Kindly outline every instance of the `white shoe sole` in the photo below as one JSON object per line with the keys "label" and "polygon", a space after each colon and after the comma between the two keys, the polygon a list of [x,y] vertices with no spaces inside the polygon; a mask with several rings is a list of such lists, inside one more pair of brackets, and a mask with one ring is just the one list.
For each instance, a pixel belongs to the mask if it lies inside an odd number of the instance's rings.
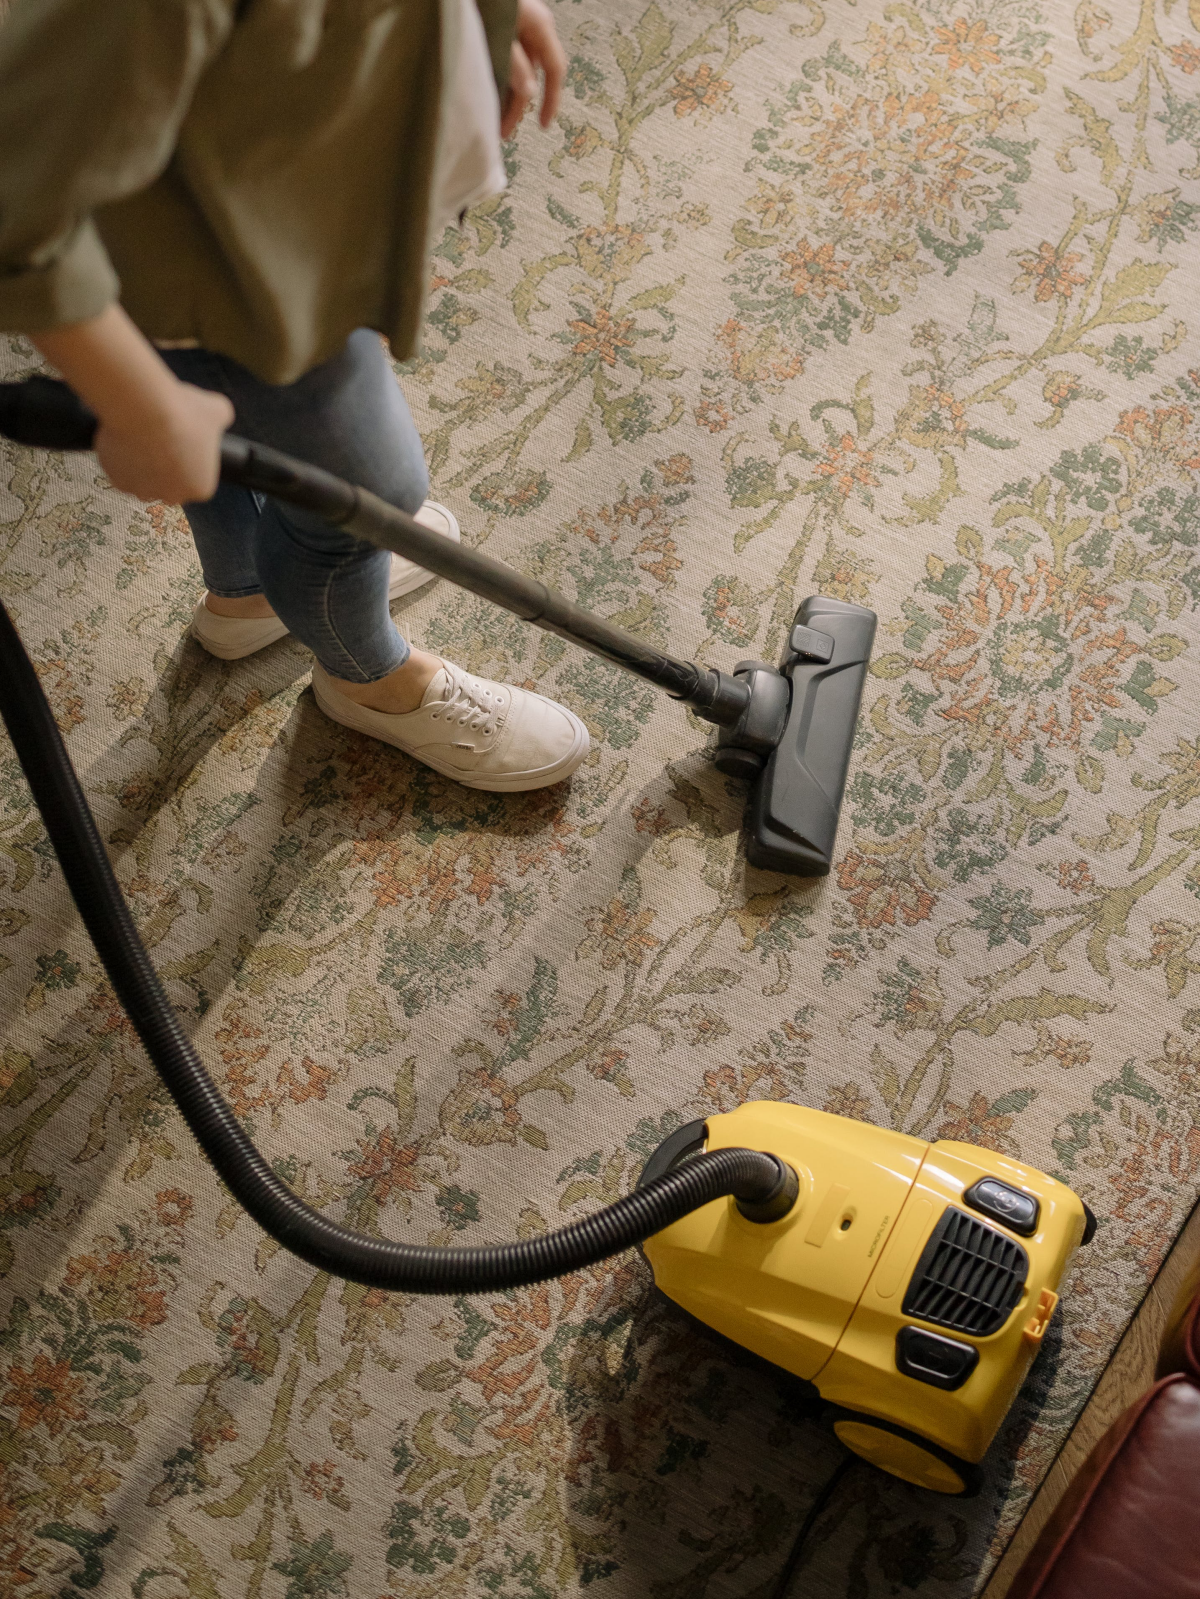
{"label": "white shoe sole", "polygon": [[[212,656],[225,660],[243,659],[287,636],[289,630],[278,618],[244,619],[221,617],[209,611],[202,596],[194,612],[191,631],[199,644]],[[436,575],[399,556],[393,555],[389,592],[389,605],[433,581]],[[420,510],[431,508],[446,519],[448,527],[443,536],[456,543],[461,539],[459,524],[453,514],[438,502],[427,500]],[[219,625],[231,622],[238,624],[238,636],[230,636],[230,630]],[[261,632],[248,632],[251,626],[261,628]]]}
{"label": "white shoe sole", "polygon": [[563,709],[574,725],[574,737],[570,750],[557,761],[543,768],[505,776],[473,778],[429,755],[417,753],[379,724],[393,720],[383,713],[373,712],[328,687],[319,669],[313,674],[312,689],[319,708],[333,721],[397,749],[411,758],[468,788],[492,792],[524,792],[550,786],[565,779],[573,773],[590,752],[590,738],[586,726],[572,713]]}
{"label": "white shoe sole", "polygon": [[[265,627],[261,636],[254,634],[254,642],[249,642],[245,634],[241,643],[235,643],[230,639],[223,640],[208,629],[207,619],[216,615],[208,611],[202,598],[195,611],[191,628],[192,636],[208,654],[222,660],[244,659],[288,635],[288,629],[276,620],[270,628]],[[218,621],[232,621],[241,619],[214,617]],[[261,619],[266,623],[272,619]]]}

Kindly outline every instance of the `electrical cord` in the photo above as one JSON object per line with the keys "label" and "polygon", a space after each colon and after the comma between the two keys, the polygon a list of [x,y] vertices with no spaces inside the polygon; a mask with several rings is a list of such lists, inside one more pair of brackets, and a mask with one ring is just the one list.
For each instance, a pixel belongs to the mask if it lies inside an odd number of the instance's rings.
{"label": "electrical cord", "polygon": [[858,1462],[858,1457],[848,1452],[822,1488],[811,1506],[798,1532],[783,1568],[770,1595],[770,1599],[787,1599],[787,1591],[798,1566],[810,1534],[846,1475]]}

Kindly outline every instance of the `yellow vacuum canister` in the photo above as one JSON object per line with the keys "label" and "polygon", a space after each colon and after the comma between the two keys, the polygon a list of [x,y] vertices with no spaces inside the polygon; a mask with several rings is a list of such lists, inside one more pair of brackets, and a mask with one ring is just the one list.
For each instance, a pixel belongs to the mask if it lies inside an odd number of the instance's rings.
{"label": "yellow vacuum canister", "polygon": [[857,1454],[898,1477],[935,1491],[961,1495],[978,1491],[979,1463],[1029,1369],[1057,1303],[1060,1281],[1076,1248],[1092,1236],[1095,1220],[1074,1191],[1038,1171],[974,1145],[920,1139],[796,1105],[760,1100],[677,1130],[653,1155],[640,1176],[643,1184],[703,1150],[740,1147],[767,1151],[792,1167],[799,1181],[796,1202],[782,1219],[766,1223],[746,1218],[732,1198],[713,1201],[652,1236],[643,1246],[658,1288],[707,1326],[816,1387],[837,1436]]}

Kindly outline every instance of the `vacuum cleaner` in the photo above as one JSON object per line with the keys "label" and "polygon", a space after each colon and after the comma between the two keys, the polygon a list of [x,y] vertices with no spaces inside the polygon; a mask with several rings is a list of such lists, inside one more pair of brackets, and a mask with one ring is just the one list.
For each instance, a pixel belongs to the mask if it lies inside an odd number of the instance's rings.
{"label": "vacuum cleaner", "polygon": [[758,1101],[679,1129],[661,1144],[642,1169],[642,1184],[736,1146],[769,1150],[791,1172],[791,1207],[771,1217],[736,1202],[713,1202],[664,1228],[642,1245],[658,1288],[706,1326],[802,1380],[814,1408],[849,1450],[895,1476],[941,1493],[971,1496],[983,1481],[979,1465],[1043,1341],[1066,1269],[1077,1248],[1095,1234],[1096,1218],[1072,1190],[1043,1173],[974,1145],[917,1138],[797,1105]]}
{"label": "vacuum cleaner", "polygon": [[[660,1291],[714,1333],[791,1374],[850,1450],[891,1474],[945,1494],[977,1492],[981,1461],[1042,1340],[1075,1248],[1092,1237],[1096,1220],[1071,1189],[1042,1173],[975,1146],[921,1139],[786,1103],[759,1101],[681,1128],[658,1146],[629,1195],[569,1226],[508,1245],[453,1248],[412,1245],[351,1231],[306,1205],[261,1157],[198,1057],[142,945],[40,683],[6,609],[0,603],[0,712],[86,928],[119,1000],[195,1137],[229,1190],[265,1232],[313,1267],[368,1285],[416,1295],[498,1292],[575,1271],[640,1244]],[[714,759],[720,770],[750,782],[747,857],[756,865],[797,876],[828,873],[876,617],[864,608],[820,596],[803,601],[780,668],[749,660],[728,673],[675,659],[483,553],[451,544],[365,490],[267,448],[227,434],[221,450],[221,478],[298,505],[656,684],[720,728]],[[0,434],[35,448],[88,449],[96,420],[63,383],[38,377],[0,387]]]}

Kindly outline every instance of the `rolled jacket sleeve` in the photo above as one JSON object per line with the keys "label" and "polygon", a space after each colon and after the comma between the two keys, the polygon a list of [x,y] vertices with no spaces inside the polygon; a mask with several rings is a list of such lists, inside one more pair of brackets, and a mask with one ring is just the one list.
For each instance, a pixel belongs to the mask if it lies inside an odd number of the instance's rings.
{"label": "rolled jacket sleeve", "polygon": [[119,293],[118,279],[90,216],[95,208],[143,190],[166,168],[199,76],[221,47],[232,25],[234,0],[19,0],[0,29],[0,331],[29,333],[97,316]]}
{"label": "rolled jacket sleeve", "polygon": [[78,223],[66,236],[50,239],[42,249],[15,266],[5,262],[0,268],[0,330],[11,332],[31,332],[88,320],[100,314],[119,294],[119,281],[90,217]]}

